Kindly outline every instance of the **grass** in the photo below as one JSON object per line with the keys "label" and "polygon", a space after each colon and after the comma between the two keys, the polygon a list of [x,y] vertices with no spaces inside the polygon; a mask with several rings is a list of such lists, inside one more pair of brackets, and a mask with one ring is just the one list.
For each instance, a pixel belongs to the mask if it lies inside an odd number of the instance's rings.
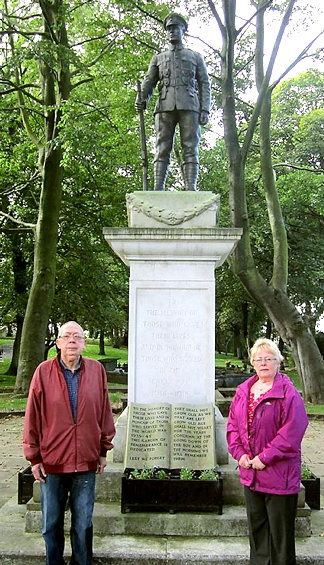
{"label": "grass", "polygon": [[[0,362],[0,387],[2,391],[7,387],[9,391],[0,393],[0,411],[7,410],[11,411],[24,409],[26,404],[26,398],[20,398],[11,393],[15,383],[15,377],[11,375],[5,375],[10,365],[10,359],[6,358]],[[117,359],[120,364],[127,363],[128,357],[128,351],[126,347],[116,348],[105,346],[105,355],[99,355],[99,344],[98,340],[90,340],[87,344],[83,353],[84,356],[95,359],[101,359],[106,358]],[[215,359],[215,365],[225,368],[225,363],[229,360],[234,366],[242,367],[242,361],[237,358],[231,353],[221,354],[217,353]],[[301,380],[295,368],[287,366],[285,369],[286,374],[290,377],[298,390],[302,390]],[[306,405],[307,412],[311,414],[324,414],[324,405],[312,405],[308,403]],[[114,392],[110,392],[110,397],[112,402],[119,402],[124,394],[119,391]],[[47,358],[53,358],[56,354],[56,348],[52,347]],[[0,338],[0,350],[2,344],[12,342],[12,339]]]}
{"label": "grass", "polygon": [[0,396],[0,411],[6,411],[10,412],[19,411],[24,411],[26,406],[26,398],[21,398],[13,396],[15,395],[1,393]]}
{"label": "grass", "polygon": [[324,414],[324,405],[313,405],[309,403],[306,403],[306,409],[308,414]]}
{"label": "grass", "polygon": [[[9,391],[0,393],[0,411],[20,411],[25,409],[26,403],[26,399],[13,394],[12,390],[15,385],[16,377],[12,375],[6,375],[10,362],[10,358],[4,358],[0,364],[0,388],[3,392],[6,387]],[[122,364],[127,363],[128,353],[126,348],[119,348],[105,347],[105,355],[99,355],[99,346],[98,341],[93,340],[87,344],[83,354],[84,356],[95,359],[100,359],[107,358],[116,359]],[[120,402],[123,396],[123,392],[119,391],[111,391],[109,395],[112,403]],[[48,358],[53,358],[56,354],[56,348],[53,347],[49,353]],[[13,340],[0,339],[0,350],[2,344],[10,342]]]}
{"label": "grass", "polygon": [[[83,352],[83,356],[94,359],[101,359],[106,358],[117,359],[121,364],[127,362],[128,354],[127,348],[123,347],[119,348],[120,349],[105,346],[105,355],[99,355],[99,344],[94,340],[87,344]],[[54,347],[49,351],[48,358],[52,358],[56,356],[56,348]]]}

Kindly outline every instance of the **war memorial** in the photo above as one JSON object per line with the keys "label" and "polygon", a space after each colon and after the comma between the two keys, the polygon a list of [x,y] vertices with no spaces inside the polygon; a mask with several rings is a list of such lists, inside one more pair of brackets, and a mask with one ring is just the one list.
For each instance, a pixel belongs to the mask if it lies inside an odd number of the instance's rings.
{"label": "war memorial", "polygon": [[[197,190],[198,166],[197,150],[199,138],[193,130],[207,123],[210,100],[210,92],[202,58],[196,55],[185,64],[184,81],[163,71],[171,56],[161,54],[162,61],[154,56],[136,102],[138,111],[143,111],[157,81],[156,68],[162,67],[162,89],[175,91],[181,85],[187,93],[197,84],[190,68],[199,67],[203,98],[199,103],[201,121],[171,116],[174,110],[163,105],[156,110],[157,144],[154,165],[154,190],[148,190],[144,181],[143,189],[126,195],[128,228],[105,227],[103,231],[108,245],[129,268],[129,328],[127,405],[117,420],[115,446],[109,456],[105,473],[97,478],[94,520],[94,563],[104,565],[183,565],[196,564],[249,565],[248,533],[243,491],[238,479],[236,463],[228,457],[225,435],[225,419],[216,403],[215,382],[215,291],[217,270],[232,253],[242,234],[241,229],[217,227],[220,202],[218,194]],[[41,534],[40,486],[35,482],[32,497],[20,512],[9,505],[1,514],[0,562],[4,565],[36,565],[44,563],[44,549]],[[324,540],[312,535],[312,512],[305,502],[305,491],[301,488],[296,526],[298,564],[324,565]],[[175,125],[182,130],[184,169],[184,190],[165,190]],[[183,482],[172,475],[155,480],[155,484],[134,478],[127,484],[126,469],[139,473],[154,467],[170,473],[183,468],[195,473],[216,469],[219,474],[216,481],[201,481],[194,476]],[[175,15],[170,13],[164,27],[173,22]],[[175,51],[173,71],[180,68]],[[69,511],[67,507],[65,529],[69,530]],[[176,485],[171,493],[166,490],[171,482]],[[180,40],[171,36],[171,44]],[[189,111],[198,115],[197,107]]]}
{"label": "war memorial", "polygon": [[[242,487],[239,483],[235,462],[228,457],[225,438],[225,421],[215,402],[215,271],[231,253],[241,235],[240,230],[216,227],[220,200],[216,195],[204,192],[140,191],[127,196],[129,228],[104,228],[106,241],[130,269],[128,404],[116,422],[117,433],[106,471],[97,481],[94,520],[94,564],[156,563],[160,565],[196,563],[248,564],[247,525]],[[154,450],[154,457],[164,457],[166,450],[160,447],[170,447],[172,434],[180,434],[180,441],[173,443],[176,457],[183,443],[181,454],[199,470],[202,460],[220,470],[222,478],[222,506],[207,507],[213,495],[204,493],[202,484],[195,496],[201,502],[197,509],[180,504],[190,498],[193,488],[183,492],[176,505],[171,505],[177,494],[173,494],[166,504],[136,508],[132,501],[122,501],[122,483],[126,464],[139,469],[153,466],[149,455]],[[324,564],[324,540],[312,538],[311,510],[305,503],[305,492],[301,489],[296,527],[297,549],[302,554],[298,563]],[[26,505],[25,536],[37,541],[37,546],[42,547],[39,489],[35,482],[33,497]],[[33,553],[33,560],[15,559],[2,562],[29,565],[42,562],[41,555]],[[186,446],[188,429],[197,439],[193,451]],[[160,466],[168,468],[169,462],[162,459]],[[161,426],[166,420],[170,423],[168,428]],[[132,481],[143,486],[146,481]],[[171,418],[174,408],[178,416]],[[67,527],[70,514],[67,509]],[[167,429],[169,434],[160,433]]]}

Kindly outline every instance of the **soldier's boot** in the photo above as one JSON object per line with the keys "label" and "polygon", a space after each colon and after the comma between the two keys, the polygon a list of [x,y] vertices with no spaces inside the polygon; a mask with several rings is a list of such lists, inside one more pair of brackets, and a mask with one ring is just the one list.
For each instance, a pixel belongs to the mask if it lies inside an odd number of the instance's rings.
{"label": "soldier's boot", "polygon": [[197,181],[198,177],[199,167],[198,163],[189,162],[184,164],[184,172],[185,186],[186,190],[194,191],[197,190]]}
{"label": "soldier's boot", "polygon": [[154,190],[158,190],[161,191],[165,190],[165,183],[167,175],[168,169],[168,163],[161,161],[156,161],[154,165]]}

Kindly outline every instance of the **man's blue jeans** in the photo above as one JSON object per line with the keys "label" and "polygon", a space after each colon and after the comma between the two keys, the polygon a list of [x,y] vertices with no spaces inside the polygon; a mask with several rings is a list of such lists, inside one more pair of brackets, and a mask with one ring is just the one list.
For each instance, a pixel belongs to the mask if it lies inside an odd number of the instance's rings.
{"label": "man's blue jeans", "polygon": [[42,532],[46,548],[46,565],[64,565],[64,516],[68,495],[70,495],[69,502],[71,513],[71,525],[70,536],[72,552],[70,565],[92,565],[93,549],[93,529],[92,522],[95,494],[95,471],[81,472],[58,474],[48,474],[45,483],[41,483],[42,525]]}

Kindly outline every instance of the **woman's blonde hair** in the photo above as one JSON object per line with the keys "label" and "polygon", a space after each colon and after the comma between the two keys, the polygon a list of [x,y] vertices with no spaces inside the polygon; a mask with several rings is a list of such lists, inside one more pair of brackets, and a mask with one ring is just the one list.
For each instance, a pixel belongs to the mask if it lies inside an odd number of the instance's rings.
{"label": "woman's blonde hair", "polygon": [[253,361],[254,359],[258,354],[261,349],[268,351],[275,356],[278,360],[280,363],[284,359],[278,347],[272,340],[265,338],[258,338],[250,350],[250,361],[251,365],[253,365]]}

